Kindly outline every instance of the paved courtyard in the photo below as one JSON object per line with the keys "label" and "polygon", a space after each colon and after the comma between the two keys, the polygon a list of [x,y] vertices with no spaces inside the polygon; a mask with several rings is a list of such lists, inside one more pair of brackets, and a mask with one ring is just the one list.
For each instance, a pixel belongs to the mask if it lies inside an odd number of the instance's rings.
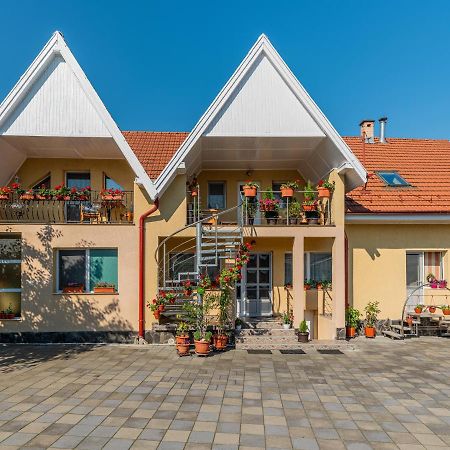
{"label": "paved courtyard", "polygon": [[0,448],[157,449],[263,448],[290,449],[424,449],[450,448],[450,340],[427,338],[405,342],[391,342],[381,338],[374,341],[361,340],[341,354],[320,354],[311,346],[305,354],[250,354],[243,350],[228,352],[208,358],[187,357],[178,358],[171,347],[101,346],[0,346]]}

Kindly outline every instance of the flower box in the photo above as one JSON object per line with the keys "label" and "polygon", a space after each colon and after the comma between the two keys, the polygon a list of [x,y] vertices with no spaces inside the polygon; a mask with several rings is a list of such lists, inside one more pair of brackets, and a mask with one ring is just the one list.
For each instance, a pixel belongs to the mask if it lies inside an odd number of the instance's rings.
{"label": "flower box", "polygon": [[330,194],[331,194],[329,189],[324,187],[319,187],[317,188],[318,192],[318,198],[330,198]]}
{"label": "flower box", "polygon": [[0,200],[9,200],[10,197],[9,194],[0,194]]}
{"label": "flower box", "polygon": [[257,189],[256,187],[244,185],[243,188],[244,196],[249,198],[256,197],[257,193]]}
{"label": "flower box", "polygon": [[94,287],[94,293],[99,294],[114,294],[116,291],[114,286],[109,286],[111,287]]}
{"label": "flower box", "polygon": [[78,284],[80,285],[74,285],[66,286],[64,287],[62,292],[65,293],[84,293],[84,285]]}
{"label": "flower box", "polygon": [[10,320],[15,318],[15,314],[13,313],[6,313],[2,312],[1,314],[0,312],[0,321],[1,319],[6,320]]}
{"label": "flower box", "polygon": [[294,196],[294,189],[292,188],[281,188],[281,196],[284,198],[288,197],[290,198]]}
{"label": "flower box", "polygon": [[315,204],[307,204],[303,203],[302,206],[303,210],[306,212],[308,212],[315,211],[317,207],[316,206]]}

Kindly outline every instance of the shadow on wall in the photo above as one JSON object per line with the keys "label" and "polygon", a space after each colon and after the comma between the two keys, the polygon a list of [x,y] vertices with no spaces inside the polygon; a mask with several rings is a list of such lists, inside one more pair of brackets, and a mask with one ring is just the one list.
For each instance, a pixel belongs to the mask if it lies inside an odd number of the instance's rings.
{"label": "shadow on wall", "polygon": [[[121,332],[125,335],[133,329],[132,325],[122,317],[118,298],[114,298],[106,304],[102,303],[106,297],[102,296],[88,298],[88,295],[69,295],[65,294],[53,295],[54,253],[54,240],[63,236],[62,231],[56,230],[50,225],[45,225],[38,231],[36,244],[22,240],[22,315],[24,328],[14,327],[12,323],[0,322],[0,331],[7,331],[16,332],[17,328],[32,332],[42,332],[53,331],[57,334],[83,330],[85,335],[82,341],[91,341],[92,332],[102,332],[104,336],[101,340],[111,340],[106,336],[110,331]],[[60,342],[67,342],[68,336],[57,340]],[[43,336],[41,341],[49,341]],[[77,342],[76,338],[68,342]],[[25,341],[28,339],[19,339]]]}

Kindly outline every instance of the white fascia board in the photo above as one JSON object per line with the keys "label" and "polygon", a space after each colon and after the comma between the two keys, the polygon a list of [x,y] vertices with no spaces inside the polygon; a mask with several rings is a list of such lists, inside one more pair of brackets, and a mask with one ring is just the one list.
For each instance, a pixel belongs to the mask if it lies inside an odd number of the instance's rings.
{"label": "white fascia board", "polygon": [[5,120],[26,94],[29,88],[45,68],[53,53],[59,53],[71,69],[79,82],[84,92],[103,121],[111,136],[114,140],[133,170],[139,182],[138,184],[142,185],[152,199],[156,199],[156,190],[153,183],[134,153],[93,87],[67,45],[61,33],[56,31],[4,100],[0,105],[0,125]]}
{"label": "white fascia board", "polygon": [[362,185],[366,180],[366,171],[362,165],[328,120],[300,83],[264,34],[262,34],[258,39],[231,77],[202,116],[184,142],[155,181],[156,190],[161,194],[168,186],[175,176],[177,166],[184,160],[189,152],[206,130],[212,121],[219,112],[247,72],[263,51],[280,75],[310,114],[322,130],[331,140],[353,168]]}
{"label": "white fascia board", "polygon": [[345,216],[345,223],[348,224],[430,224],[432,223],[437,224],[442,223],[440,224],[450,223],[450,214],[404,214],[398,213],[387,214],[389,213],[381,214],[355,214],[347,213]]}

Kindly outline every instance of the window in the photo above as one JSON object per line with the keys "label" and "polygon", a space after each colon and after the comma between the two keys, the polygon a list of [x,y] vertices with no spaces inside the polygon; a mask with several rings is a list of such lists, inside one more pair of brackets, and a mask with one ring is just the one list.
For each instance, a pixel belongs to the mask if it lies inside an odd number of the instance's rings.
{"label": "window", "polygon": [[42,179],[33,186],[32,189],[36,189],[35,190],[43,188],[48,189],[52,188],[51,187],[51,177],[52,176],[48,175]]}
{"label": "window", "polygon": [[7,235],[9,236],[0,235],[0,311],[5,311],[11,309],[15,315],[20,315],[21,305],[21,237],[18,235]]}
{"label": "window", "polygon": [[180,279],[185,279],[189,278],[188,273],[192,273],[195,272],[195,253],[183,253],[169,253],[169,268],[170,278],[173,280],[178,280],[180,274]]}
{"label": "window", "polygon": [[114,285],[117,292],[118,290],[118,254],[117,249],[66,249],[57,251],[57,289],[60,293],[66,288],[77,286],[81,286],[83,292],[93,292],[95,286],[99,283],[106,283]]}
{"label": "window", "polygon": [[215,209],[222,210],[226,208],[226,186],[224,182],[208,182],[208,209]]}
{"label": "window", "polygon": [[88,186],[90,186],[90,173],[88,172],[69,172],[67,173],[66,174],[66,183],[67,187],[71,188],[74,187],[78,189]]}
{"label": "window", "polygon": [[123,187],[114,180],[105,174],[104,177],[104,185],[105,189],[111,189],[124,191]]}
{"label": "window", "polygon": [[400,176],[397,172],[393,171],[383,171],[381,172],[377,172],[378,175],[384,183],[385,182],[388,186],[395,187],[400,187],[409,186],[409,183]]}
{"label": "window", "polygon": [[304,276],[306,280],[325,281],[332,281],[332,253],[305,252],[304,261]]}
{"label": "window", "polygon": [[288,285],[293,285],[293,266],[292,253],[285,253],[284,272],[284,282],[285,286]]}

